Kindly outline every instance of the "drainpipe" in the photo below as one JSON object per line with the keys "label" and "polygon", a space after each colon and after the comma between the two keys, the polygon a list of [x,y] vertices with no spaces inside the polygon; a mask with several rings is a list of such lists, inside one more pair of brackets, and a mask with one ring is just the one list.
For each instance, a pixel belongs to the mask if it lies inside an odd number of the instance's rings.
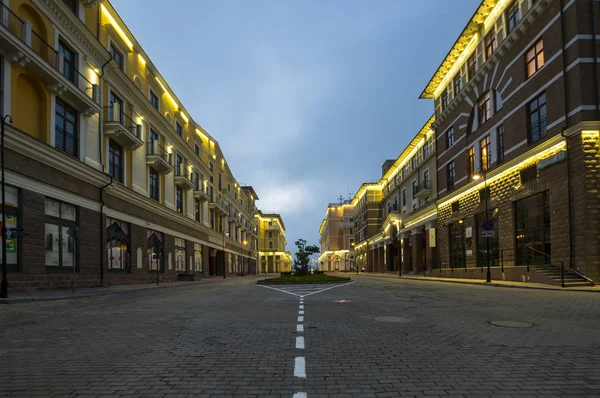
{"label": "drainpipe", "polygon": [[569,244],[569,268],[573,268],[573,239],[572,216],[572,198],[570,172],[571,169],[570,164],[570,156],[568,156],[568,138],[565,132],[569,128],[568,111],[569,108],[568,103],[568,90],[567,70],[566,47],[566,39],[565,30],[566,28],[564,10],[564,0],[560,0],[560,10],[562,53],[563,81],[564,108],[565,118],[565,124],[561,132],[561,136],[565,138],[567,154],[567,161],[566,165],[567,171],[568,208],[568,222]]}
{"label": "drainpipe", "polygon": [[590,0],[590,16],[592,32],[592,49],[594,68],[593,80],[594,82],[594,96],[596,108],[596,119],[600,121],[600,104],[598,88],[598,67],[596,43],[596,28],[595,13],[594,0]]}
{"label": "drainpipe", "polygon": [[[100,247],[100,270],[101,284],[104,284],[104,273],[103,269],[104,249],[104,238],[103,215],[103,210],[105,205],[104,198],[104,191],[108,186],[112,184],[113,180],[112,176],[110,176],[110,182],[102,187],[100,193],[100,200],[101,204],[99,218],[100,216]],[[102,139],[103,134],[102,123],[103,114],[102,110],[99,116],[98,127],[99,157],[99,161],[102,168],[102,173],[104,173],[104,160],[103,162]],[[103,103],[103,83],[104,69],[112,59],[112,55],[102,66],[99,75],[99,99],[101,106]]]}

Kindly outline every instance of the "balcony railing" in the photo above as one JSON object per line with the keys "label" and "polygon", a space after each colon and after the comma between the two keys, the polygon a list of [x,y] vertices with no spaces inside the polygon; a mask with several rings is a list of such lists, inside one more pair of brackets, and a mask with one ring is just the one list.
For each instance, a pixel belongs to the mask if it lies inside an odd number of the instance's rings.
{"label": "balcony railing", "polygon": [[192,179],[192,172],[188,170],[186,166],[182,163],[181,164],[177,164],[175,168],[175,176],[178,177],[183,177],[187,178],[191,183]]}
{"label": "balcony railing", "polygon": [[56,50],[49,44],[36,32],[32,30],[31,23],[23,20],[8,7],[4,3],[0,2],[0,24],[26,45],[46,63],[61,74],[82,92],[97,104],[99,103],[98,86],[92,83],[74,67],[65,70],[64,56]]}
{"label": "balcony railing", "polygon": [[429,180],[424,180],[419,183],[421,184],[416,185],[413,193],[416,195],[426,190],[431,190],[431,181]]}
{"label": "balcony railing", "polygon": [[141,140],[141,125],[134,122],[134,120],[125,113],[117,103],[112,105],[104,108],[104,121],[109,123],[114,122],[120,123],[120,125],[137,138]]}

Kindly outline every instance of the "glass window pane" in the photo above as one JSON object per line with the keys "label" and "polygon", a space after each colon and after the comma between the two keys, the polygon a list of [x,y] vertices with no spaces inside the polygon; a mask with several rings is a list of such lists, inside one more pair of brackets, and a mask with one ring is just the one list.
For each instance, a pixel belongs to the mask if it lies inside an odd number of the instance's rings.
{"label": "glass window pane", "polygon": [[59,233],[59,228],[57,225],[51,224],[46,223],[45,228],[45,266],[60,266],[59,257],[59,248],[60,244]]}
{"label": "glass window pane", "polygon": [[68,204],[62,203],[61,206],[61,218],[68,220],[75,221],[76,221],[76,207]]}
{"label": "glass window pane", "polygon": [[72,267],[76,263],[74,258],[76,250],[76,244],[75,240],[70,237],[67,233],[70,227],[62,226],[61,229],[61,240],[60,244],[62,253],[62,267]]}
{"label": "glass window pane", "polygon": [[46,198],[45,203],[45,214],[51,216],[56,217],[60,217],[60,202],[57,201],[52,199]]}

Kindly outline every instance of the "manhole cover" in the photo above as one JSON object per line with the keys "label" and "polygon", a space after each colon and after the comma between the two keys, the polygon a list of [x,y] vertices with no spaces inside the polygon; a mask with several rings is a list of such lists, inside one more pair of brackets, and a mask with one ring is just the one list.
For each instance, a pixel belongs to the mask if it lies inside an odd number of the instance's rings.
{"label": "manhole cover", "polygon": [[398,323],[406,323],[411,321],[410,319],[401,317],[391,316],[383,316],[379,317],[375,317],[374,320],[381,322]]}
{"label": "manhole cover", "polygon": [[512,328],[529,328],[534,326],[535,325],[529,323],[516,321],[490,321],[490,324],[496,326]]}
{"label": "manhole cover", "polygon": [[340,300],[333,300],[333,302],[340,303],[348,303],[352,302],[352,300],[344,299]]}

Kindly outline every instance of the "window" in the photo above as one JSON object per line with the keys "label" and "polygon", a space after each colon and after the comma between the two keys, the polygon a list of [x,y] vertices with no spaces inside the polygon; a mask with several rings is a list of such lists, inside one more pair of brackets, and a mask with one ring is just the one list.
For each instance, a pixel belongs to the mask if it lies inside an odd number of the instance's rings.
{"label": "window", "polygon": [[479,127],[486,122],[491,118],[491,96],[489,90],[480,98],[477,104]]}
{"label": "window", "polygon": [[159,153],[158,149],[159,141],[159,136],[155,131],[151,130],[150,129],[148,140],[148,154],[157,154]]}
{"label": "window", "polygon": [[45,260],[45,265],[54,269],[67,268],[72,268],[77,263],[76,259],[77,253],[77,241],[71,235],[75,236],[78,230],[77,219],[77,208],[72,205],[48,198],[46,198],[45,205],[45,231],[46,237]]}
{"label": "window", "polygon": [[454,188],[456,176],[455,167],[455,162],[453,161],[447,165],[447,189],[451,189]]}
{"label": "window", "polygon": [[537,168],[536,164],[532,165],[520,170],[520,178],[521,184],[525,184],[528,183],[537,179]]}
{"label": "window", "polygon": [[186,240],[179,238],[175,238],[175,270],[181,272],[186,272],[186,264],[185,260],[186,254]]}
{"label": "window", "polygon": [[454,145],[455,140],[454,139],[454,129],[452,126],[446,133],[446,149],[448,149],[453,145]]}
{"label": "window", "polygon": [[201,180],[200,175],[198,172],[194,172],[194,190],[199,191],[201,190]]}
{"label": "window", "polygon": [[194,153],[195,151],[196,156],[200,157],[200,146],[197,144],[193,144],[195,145],[194,148]]}
{"label": "window", "polygon": [[448,106],[449,102],[449,97],[448,88],[447,88],[443,91],[442,96],[441,102],[442,104],[442,110],[446,110]]}
{"label": "window", "polygon": [[177,134],[181,137],[183,137],[183,126],[178,122],[176,122],[176,130]]}
{"label": "window", "polygon": [[424,188],[431,188],[430,183],[430,174],[428,169],[423,172],[423,184]]}
{"label": "window", "polygon": [[489,135],[480,141],[480,161],[481,171],[485,171],[489,169],[491,164],[490,148],[491,144],[491,139]]}
{"label": "window", "polygon": [[546,119],[546,97],[545,93],[543,93],[529,103],[527,107],[528,115],[528,124],[529,132],[528,137],[529,143],[533,143],[546,136],[547,131],[546,130],[547,126]]}
{"label": "window", "polygon": [[109,139],[109,174],[113,179],[123,183],[124,182],[123,175],[123,151],[122,147],[117,144],[113,141]]}
{"label": "window", "polygon": [[148,178],[149,194],[150,198],[151,198],[158,201],[160,200],[159,179],[159,173],[154,168],[150,167],[149,169]]}
{"label": "window", "polygon": [[468,174],[469,176],[473,176],[475,174],[474,151],[474,147],[470,147],[468,153]]}
{"label": "window", "polygon": [[58,52],[63,54],[63,74],[70,82],[75,82],[76,69],[75,64],[76,66],[76,53],[62,41],[59,41]]}
{"label": "window", "polygon": [[[116,95],[111,91],[109,100],[110,104],[109,109],[113,110],[109,114],[109,121],[116,121],[117,121],[124,125],[124,112],[123,101]],[[117,111],[118,120],[114,120],[114,115]]]}
{"label": "window", "polygon": [[417,159],[416,155],[411,158],[411,169],[414,170],[417,168]]}
{"label": "window", "polygon": [[407,203],[406,196],[406,189],[403,189],[402,192],[402,206],[406,206],[406,201]]}
{"label": "window", "polygon": [[454,96],[456,97],[461,90],[462,92],[462,81],[461,76],[459,73],[458,75],[454,77]]}
{"label": "window", "polygon": [[63,1],[72,12],[77,15],[77,0],[63,0]]}
{"label": "window", "polygon": [[183,173],[184,169],[183,163],[183,159],[181,155],[177,154],[176,157],[176,176],[181,176],[185,173]]}
{"label": "window", "polygon": [[477,64],[475,53],[474,53],[468,58],[467,63],[467,71],[468,79],[471,80],[475,74],[476,70],[476,62]]}
{"label": "window", "polygon": [[496,33],[494,28],[493,27],[485,37],[485,43],[486,59],[489,59],[493,53],[497,48]]}
{"label": "window", "polygon": [[214,170],[214,166],[212,162],[209,162],[209,170],[212,172]]}
{"label": "window", "polygon": [[272,238],[272,231],[269,231],[268,236],[270,238]]}
{"label": "window", "polygon": [[124,59],[123,55],[117,48],[113,43],[111,43],[110,48],[110,53],[112,57],[119,66],[119,67],[123,72],[124,70]]}
{"label": "window", "polygon": [[[531,263],[539,264],[548,262],[547,256],[537,253],[542,252],[549,256],[551,255],[551,235],[550,224],[551,218],[548,192],[547,191],[519,200],[515,202],[515,228],[517,265],[522,265],[526,264],[528,256]],[[532,251],[528,254],[526,249],[530,247],[538,252]]]}
{"label": "window", "polygon": [[273,247],[273,242],[268,242],[269,249],[272,249]]}
{"label": "window", "polygon": [[504,126],[502,125],[497,128],[497,163],[503,162],[504,158]]}
{"label": "window", "polygon": [[451,204],[451,212],[454,213],[458,212],[460,209],[460,202],[458,201],[456,201]]}
{"label": "window", "polygon": [[194,200],[194,211],[195,221],[201,222],[201,214],[200,201],[198,200]]}
{"label": "window", "polygon": [[520,19],[520,15],[519,2],[518,0],[514,0],[507,8],[506,10],[507,32],[511,32],[515,28],[518,23]]}
{"label": "window", "polygon": [[218,175],[218,188],[220,192],[222,189],[222,176],[220,172]]}
{"label": "window", "polygon": [[543,40],[539,40],[536,44],[529,49],[526,54],[526,69],[528,78],[537,72],[544,64],[544,59]]}
{"label": "window", "polygon": [[183,189],[180,187],[176,187],[176,211],[182,214],[184,213],[184,196]]}
{"label": "window", "polygon": [[448,245],[449,243],[449,251],[450,255],[449,258],[450,264],[448,265],[452,268],[465,268],[466,266],[465,232],[464,224],[461,219],[461,221],[453,223],[448,226],[449,234]]}
{"label": "window", "polygon": [[416,194],[417,190],[417,182],[418,181],[414,180],[412,182],[412,191],[413,199]]}
{"label": "window", "polygon": [[128,223],[107,217],[106,218],[105,226],[106,230],[106,245],[108,269],[126,269],[130,268],[129,253],[130,255],[129,242],[129,232],[130,228]]}
{"label": "window", "polygon": [[79,143],[78,136],[78,114],[72,107],[65,103],[60,99],[56,97],[55,124],[55,146],[76,157],[78,156]]}
{"label": "window", "polygon": [[[6,186],[5,197],[6,206],[5,207],[6,214],[5,219],[7,228],[17,228],[22,226],[18,219],[19,211],[19,191],[16,187]],[[19,253],[18,246],[22,240],[17,238],[6,238],[6,260],[7,270],[12,271],[19,271],[20,258]],[[2,253],[0,249],[0,261],[2,261]]]}
{"label": "window", "polygon": [[151,90],[150,91],[149,96],[149,100],[152,106],[157,110],[161,109],[160,108],[160,101],[158,96]]}
{"label": "window", "polygon": [[194,271],[197,272],[202,272],[202,245],[198,243],[194,243]]}

